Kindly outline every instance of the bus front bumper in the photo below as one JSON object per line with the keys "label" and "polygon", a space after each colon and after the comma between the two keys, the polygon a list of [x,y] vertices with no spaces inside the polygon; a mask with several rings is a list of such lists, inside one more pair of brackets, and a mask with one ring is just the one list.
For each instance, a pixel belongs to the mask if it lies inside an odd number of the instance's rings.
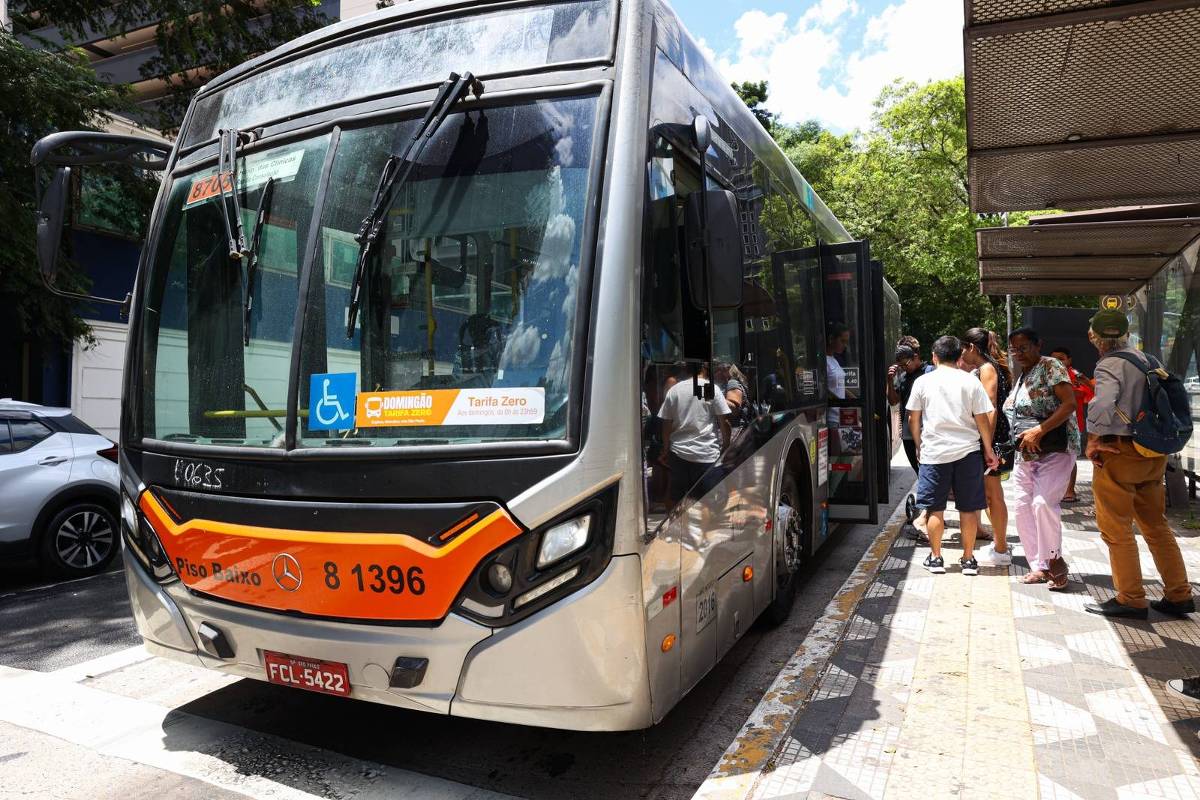
{"label": "bus front bumper", "polygon": [[[615,557],[597,581],[519,624],[493,630],[452,613],[432,627],[372,625],[293,617],[214,601],[189,593],[178,581],[163,587],[154,581],[126,550],[125,571],[135,620],[149,653],[239,676],[265,681],[264,650],[346,664],[354,698],[415,710],[521,724],[588,730],[626,730],[649,726],[651,719],[640,592],[640,568],[637,556]],[[402,657],[429,659],[422,681],[413,688],[389,687],[392,666]],[[232,658],[217,658],[200,647],[199,627],[205,623],[219,630],[233,649]]]}

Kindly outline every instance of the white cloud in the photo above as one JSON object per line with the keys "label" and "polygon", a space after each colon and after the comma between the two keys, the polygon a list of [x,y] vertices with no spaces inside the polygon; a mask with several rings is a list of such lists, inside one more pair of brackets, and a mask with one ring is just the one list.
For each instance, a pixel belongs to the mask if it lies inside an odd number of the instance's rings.
{"label": "white cloud", "polygon": [[719,68],[730,81],[769,80],[770,88],[769,108],[791,123],[814,118],[831,127],[842,131],[869,125],[874,100],[885,85],[898,78],[920,81],[949,77],[962,72],[962,0],[898,0],[864,21],[860,7],[854,0],[818,0],[794,20],[784,13],[768,14],[758,9],[745,12],[733,25],[738,44],[717,58]]}

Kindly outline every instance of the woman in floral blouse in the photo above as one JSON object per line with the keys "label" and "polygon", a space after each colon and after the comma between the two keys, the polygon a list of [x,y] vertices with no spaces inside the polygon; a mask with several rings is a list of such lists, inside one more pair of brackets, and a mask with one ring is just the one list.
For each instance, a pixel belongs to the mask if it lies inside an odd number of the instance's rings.
{"label": "woman in floral blouse", "polygon": [[1014,471],[1017,531],[1030,567],[1025,583],[1048,583],[1051,590],[1067,589],[1067,566],[1062,556],[1061,500],[1080,449],[1080,435],[1075,416],[1076,401],[1068,373],[1059,360],[1041,356],[1039,335],[1033,329],[1020,328],[1009,336],[1009,352],[1022,373],[1005,404],[1005,411],[1018,446]]}

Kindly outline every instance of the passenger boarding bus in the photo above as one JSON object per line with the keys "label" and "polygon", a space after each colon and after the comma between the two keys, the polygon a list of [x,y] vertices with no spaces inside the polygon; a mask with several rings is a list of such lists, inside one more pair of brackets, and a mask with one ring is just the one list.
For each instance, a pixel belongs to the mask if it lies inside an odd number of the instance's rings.
{"label": "passenger boarding bus", "polygon": [[[661,1],[464,2],[419,0],[320,29],[214,79],[197,94],[169,153],[142,139],[91,133],[55,133],[34,150],[43,180],[39,257],[51,285],[71,171],[109,160],[164,170],[131,302],[120,443],[124,562],[136,625],[151,653],[235,675],[434,713],[568,729],[619,730],[652,726],[710,670],[757,618],[783,619],[798,591],[796,570],[829,539],[835,521],[874,521],[886,493],[891,449],[883,363],[898,334],[898,302],[865,244],[847,233]],[[720,391],[733,388],[728,441],[715,432],[694,450],[657,415],[669,386],[680,384],[679,409],[704,416]]]}

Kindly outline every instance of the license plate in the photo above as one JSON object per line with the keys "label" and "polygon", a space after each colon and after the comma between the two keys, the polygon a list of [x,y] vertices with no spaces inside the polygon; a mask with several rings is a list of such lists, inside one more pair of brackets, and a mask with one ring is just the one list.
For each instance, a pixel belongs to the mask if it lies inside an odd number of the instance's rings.
{"label": "license plate", "polygon": [[264,651],[264,658],[268,681],[274,683],[333,695],[350,696],[351,688],[346,664],[296,656],[269,651]]}

